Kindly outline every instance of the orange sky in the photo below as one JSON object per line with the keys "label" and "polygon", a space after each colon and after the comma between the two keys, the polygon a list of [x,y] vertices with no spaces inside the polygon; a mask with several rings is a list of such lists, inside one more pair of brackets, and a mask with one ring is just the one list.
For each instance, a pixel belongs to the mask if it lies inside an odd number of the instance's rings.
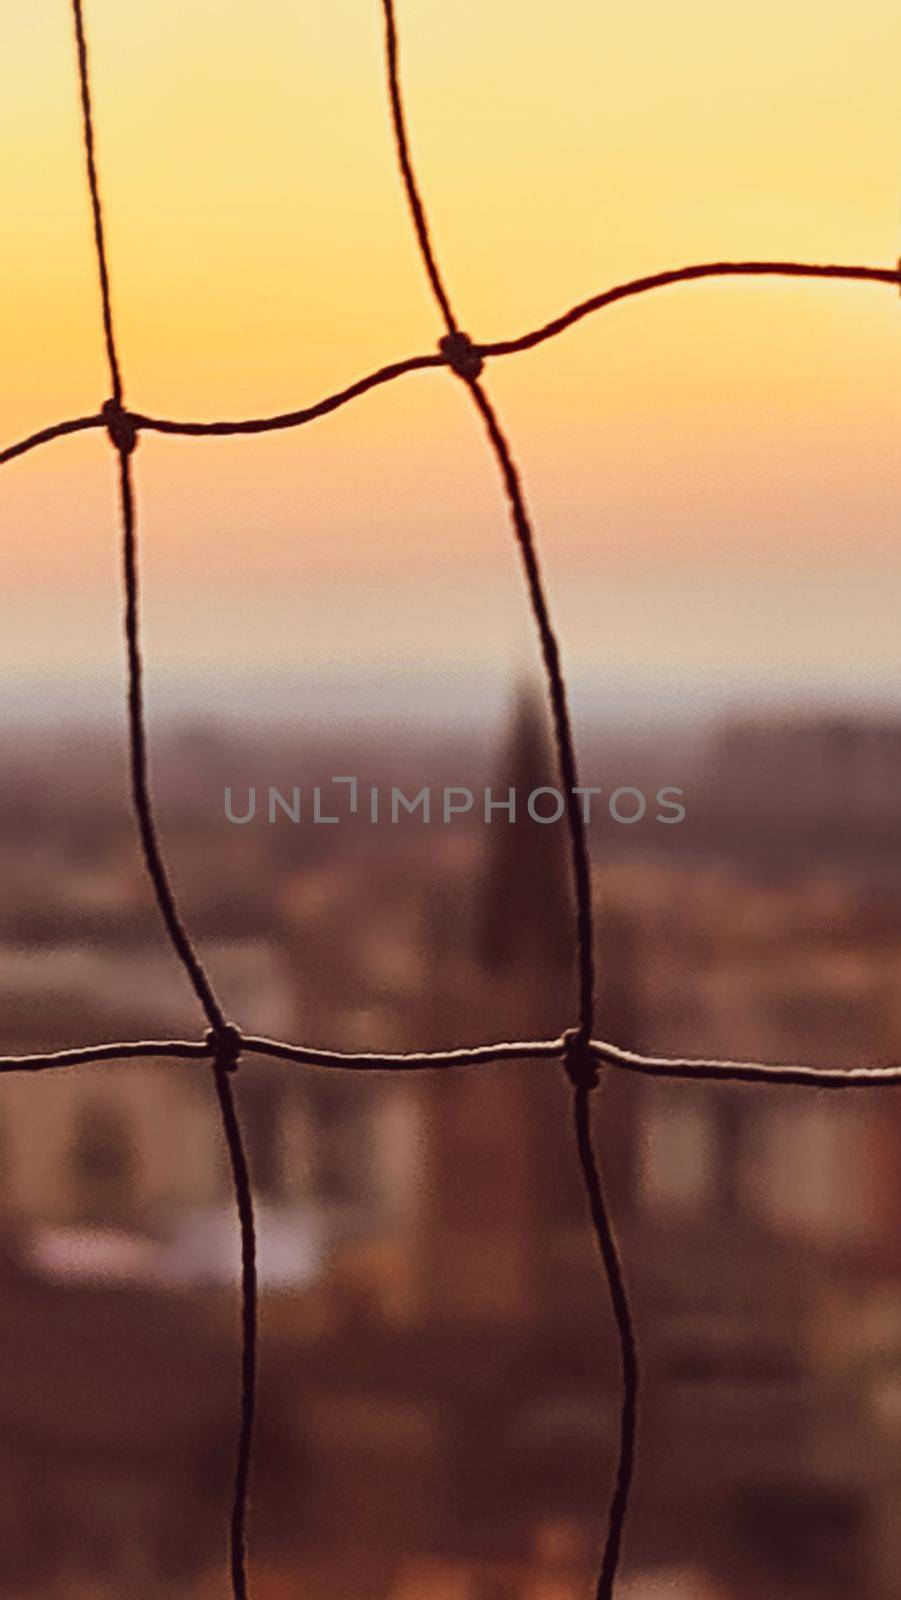
{"label": "orange sky", "polygon": [[[692,698],[718,686],[850,684],[863,692],[896,677],[901,307],[891,288],[730,282],[680,288],[614,309],[537,352],[495,364],[488,377],[524,467],[574,672],[599,685],[665,685]],[[743,11],[706,0],[609,6],[594,0],[397,0],[411,131],[440,254],[463,325],[482,339],[514,333],[610,282],[667,265],[745,255],[889,264],[899,255],[899,9],[893,0],[763,1]],[[225,0],[86,1],[101,172],[127,396],[137,408],[185,416],[236,415],[294,407],[390,358],[431,348],[438,333],[392,163],[377,0],[262,0],[254,9]],[[450,675],[480,665],[512,675],[531,650],[517,569],[491,464],[464,395],[445,373],[415,375],[296,435],[221,443],[142,439],[138,454],[148,632],[161,678],[193,676],[197,705],[213,705],[220,670],[283,673],[301,696],[312,669]],[[0,180],[5,233],[0,272],[5,371],[0,440],[96,406],[107,393],[82,165],[71,25],[66,0],[5,8],[0,39]],[[110,454],[99,435],[56,443],[3,470],[0,657],[7,677],[110,675],[118,662],[115,520]]]}

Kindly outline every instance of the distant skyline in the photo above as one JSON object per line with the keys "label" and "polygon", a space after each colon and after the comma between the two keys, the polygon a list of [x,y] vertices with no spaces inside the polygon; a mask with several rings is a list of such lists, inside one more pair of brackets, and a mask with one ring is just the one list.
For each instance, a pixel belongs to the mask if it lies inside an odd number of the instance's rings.
{"label": "distant skyline", "polygon": [[[148,702],[152,727],[162,732],[174,726],[271,730],[279,734],[294,726],[340,736],[368,726],[374,731],[443,729],[464,736],[467,730],[502,738],[519,685],[530,680],[540,698],[544,691],[538,671],[449,666],[447,672],[410,667],[383,675],[344,662],[294,663],[273,663],[267,671],[218,666],[214,676],[202,671],[154,671]],[[822,678],[813,687],[719,674],[710,682],[641,678],[571,676],[570,694],[578,739],[609,730],[666,740],[680,728],[702,730],[749,717],[901,719],[901,683],[888,675],[882,682]],[[116,666],[108,673],[92,663],[76,672],[18,670],[6,675],[0,715],[0,729],[72,730],[83,724],[125,731],[124,681]]]}
{"label": "distant skyline", "polygon": [[[891,699],[898,676],[901,310],[890,288],[758,281],[687,286],[605,313],[547,347],[488,368],[529,488],[567,667],[592,713],[679,715],[759,698]],[[514,333],[602,286],[638,273],[709,258],[767,256],[891,265],[898,257],[901,12],[886,0],[866,0],[846,13],[765,0],[741,21],[706,0],[602,10],[587,0],[518,5],[515,31],[505,7],[402,0],[403,64],[414,147],[444,269],[475,338]],[[379,7],[370,0],[271,1],[264,27],[236,1],[163,0],[148,11],[89,0],[98,148],[127,398],[145,410],[204,417],[278,411],[304,402],[394,357],[433,348],[438,331],[413,247],[393,164],[382,74]],[[137,455],[150,705],[217,710],[223,693],[253,709],[257,692],[342,714],[356,694],[383,713],[462,707],[477,688],[479,715],[536,659],[516,555],[485,446],[449,376],[427,372],[404,380],[297,434],[220,442],[142,438]],[[6,17],[0,83],[0,137],[10,153],[0,179],[8,235],[0,267],[7,383],[0,401],[0,441],[97,405],[106,393],[69,21],[54,0],[38,0]],[[75,705],[115,694],[120,672],[118,539],[112,461],[100,435],[50,445],[5,469],[0,490],[0,660],[9,708],[36,691]]]}

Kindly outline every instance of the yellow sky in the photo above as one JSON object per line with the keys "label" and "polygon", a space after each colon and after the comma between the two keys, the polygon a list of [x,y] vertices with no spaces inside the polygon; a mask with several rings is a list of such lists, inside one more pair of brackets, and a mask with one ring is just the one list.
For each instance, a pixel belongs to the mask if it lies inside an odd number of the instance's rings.
{"label": "yellow sky", "polygon": [[[440,255],[463,326],[482,339],[512,334],[610,282],[671,264],[747,255],[892,264],[899,253],[899,94],[901,10],[893,0],[765,0],[745,9],[705,0],[607,5],[595,0],[397,0],[411,133]],[[890,288],[731,283],[685,287],[621,307],[488,374],[531,485],[560,612],[586,671],[603,659],[596,640],[643,660],[664,642],[688,673],[727,651],[751,677],[762,628],[788,673],[867,650],[886,667],[895,644],[884,599],[898,575],[901,304]],[[239,415],[296,406],[392,357],[431,348],[439,330],[415,254],[391,154],[377,1],[85,0],[114,296],[128,397],[137,408],[185,416]],[[373,652],[382,665],[458,651],[503,659],[526,638],[517,574],[490,465],[464,396],[444,373],[414,376],[295,436],[216,443],[143,439],[138,458],[148,579],[148,625],[171,665],[209,655],[248,609],[265,624],[265,643],[234,646],[246,661]],[[0,270],[5,375],[0,440],[97,406],[107,393],[82,165],[70,17],[66,0],[5,7],[0,38],[0,193],[5,235]],[[4,662],[81,659],[116,651],[114,523],[109,460],[100,437],[59,442],[6,470],[0,483]],[[788,640],[799,603],[814,617]]]}

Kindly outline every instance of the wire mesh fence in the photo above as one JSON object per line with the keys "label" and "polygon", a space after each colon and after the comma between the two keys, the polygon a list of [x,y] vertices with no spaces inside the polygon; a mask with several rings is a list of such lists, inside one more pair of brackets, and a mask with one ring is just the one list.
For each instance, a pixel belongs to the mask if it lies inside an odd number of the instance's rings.
{"label": "wire mesh fence", "polygon": [[[58,437],[104,428],[116,457],[123,571],[128,733],[132,805],[144,862],[173,953],[191,985],[207,1026],[203,1039],[119,1041],[37,1055],[0,1057],[0,1073],[46,1071],[98,1062],[161,1057],[206,1064],[211,1070],[229,1157],[241,1242],[241,1367],[240,1412],[229,1543],[233,1600],[248,1600],[246,1517],[253,1439],[257,1357],[257,1274],[253,1196],[231,1079],[243,1056],[256,1055],[322,1070],[390,1072],[439,1071],[509,1062],[561,1063],[571,1083],[577,1157],[619,1340],[622,1382],[618,1456],[596,1586],[597,1600],[610,1600],[614,1593],[635,1458],[639,1369],[633,1316],[592,1140],[590,1098],[603,1068],[661,1078],[848,1090],[901,1085],[901,1068],[820,1069],[807,1065],[641,1055],[595,1037],[593,922],[589,852],[579,796],[578,766],[564,673],[520,471],[483,379],[488,361],[532,349],[613,304],[651,291],[717,277],[774,277],[837,280],[901,287],[901,263],[897,268],[759,260],[710,262],[663,271],[608,288],[515,339],[474,341],[460,326],[439,264],[414,166],[405,115],[394,0],[381,0],[385,34],[386,82],[398,167],[422,264],[444,326],[437,351],[393,362],[304,408],[274,416],[202,422],[147,415],[127,405],[116,335],[98,167],[83,0],[72,0],[85,161],[111,395],[96,413],[55,423],[0,451],[0,465]],[[499,476],[520,558],[543,663],[568,833],[574,906],[573,947],[578,979],[578,1011],[575,1023],[553,1039],[504,1041],[462,1049],[394,1054],[336,1052],[252,1035],[228,1020],[182,916],[166,865],[154,813],[144,715],[138,530],[133,456],[142,431],[202,437],[253,434],[300,427],[405,374],[442,367],[461,380],[480,420]]]}

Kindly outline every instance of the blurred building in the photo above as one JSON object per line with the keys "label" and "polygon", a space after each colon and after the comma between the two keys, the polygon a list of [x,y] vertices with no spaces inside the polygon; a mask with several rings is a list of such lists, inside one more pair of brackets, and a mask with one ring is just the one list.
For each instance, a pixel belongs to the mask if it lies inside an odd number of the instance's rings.
{"label": "blurred building", "polygon": [[[616,1448],[620,1380],[615,1336],[574,1159],[570,1089],[558,1065],[521,1061],[488,1069],[406,1076],[316,1072],[246,1060],[236,1081],[260,1207],[264,1381],[253,1535],[259,1595],[406,1600],[413,1588],[442,1600],[566,1600],[585,1589],[600,1539]],[[901,1542],[896,1461],[901,1432],[897,1129],[900,1099],[656,1082],[608,1071],[594,1097],[593,1121],[641,1334],[644,1409],[623,1595],[721,1600],[889,1600]],[[0,1475],[9,1512],[7,1590],[24,1597],[218,1593],[224,1463],[233,1447],[235,1238],[228,1176],[206,1067],[142,1062],[0,1082],[4,1297]],[[230,1012],[259,1031],[358,1051],[559,1035],[574,1013],[569,865],[564,828],[497,814],[491,825],[442,831],[408,826],[333,840],[248,835],[235,871],[253,912],[245,929],[239,896],[188,867],[188,900]],[[794,857],[778,831],[798,792],[788,735],[737,736],[696,834],[635,835],[597,847],[598,1030],[618,1043],[651,1052],[879,1064],[901,1055],[901,904],[843,823],[841,853]],[[85,826],[72,879],[62,852],[31,924],[4,923],[0,970],[10,1052],[106,1037],[197,1036],[197,1020],[177,968],[126,915],[137,890],[120,876],[121,839],[110,831],[110,850]],[[497,794],[556,783],[543,713],[521,696],[493,783]],[[889,783],[891,738],[860,767]],[[747,814],[762,826],[727,850],[728,826]],[[199,818],[178,815],[173,847],[199,837]],[[100,884],[87,927],[76,884]],[[230,936],[211,939],[222,912]]]}

